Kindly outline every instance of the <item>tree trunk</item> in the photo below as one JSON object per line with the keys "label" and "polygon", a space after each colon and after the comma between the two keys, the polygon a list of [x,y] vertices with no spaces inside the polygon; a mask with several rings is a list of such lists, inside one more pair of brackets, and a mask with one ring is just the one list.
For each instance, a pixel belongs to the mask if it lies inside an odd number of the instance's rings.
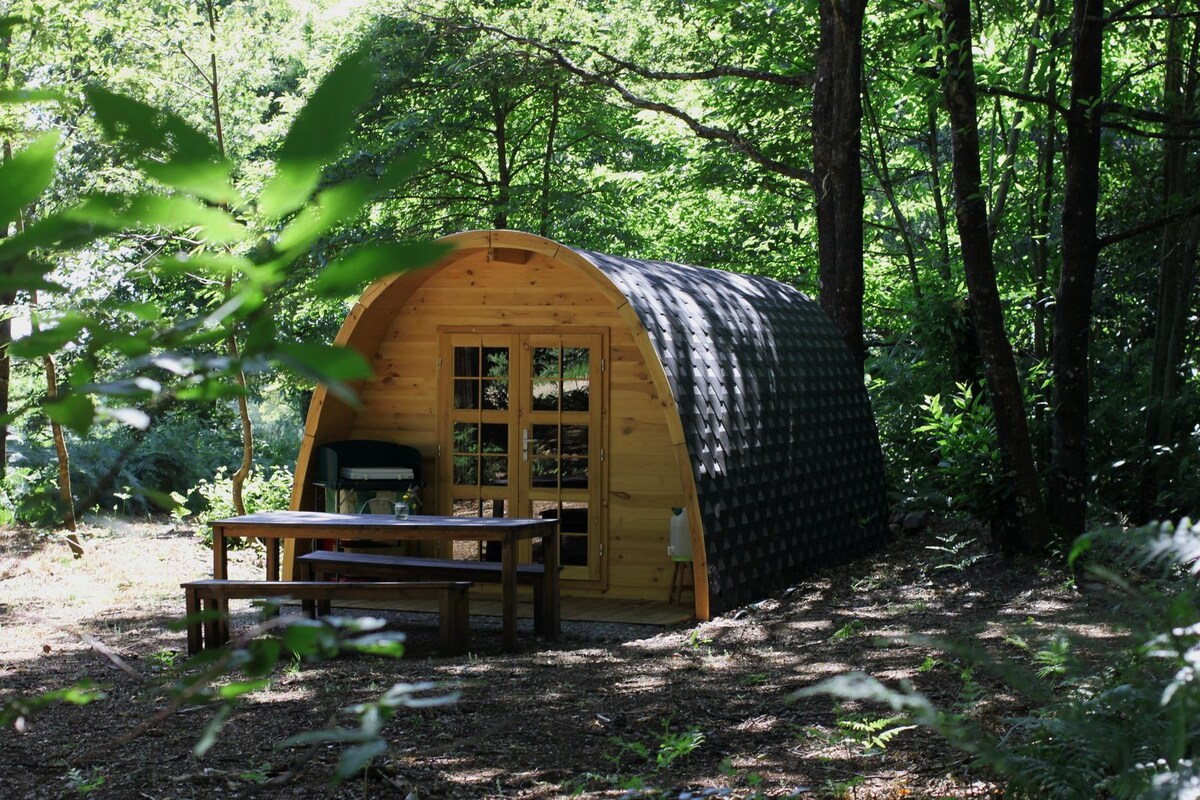
{"label": "tree trunk", "polygon": [[551,111],[547,129],[541,184],[539,216],[539,234],[544,237],[549,237],[550,232],[551,206],[552,170],[555,153],[556,136],[560,113],[561,85],[556,81],[551,88]]}
{"label": "tree trunk", "polygon": [[977,93],[973,65],[969,0],[947,0],[943,12],[947,56],[943,79],[943,91],[951,122],[956,221],[961,245],[967,285],[997,431],[1002,467],[1001,483],[1011,502],[1002,504],[994,533],[997,543],[1006,549],[1037,550],[1049,544],[1049,528],[1036,476],[1020,382],[1012,351],[1004,326],[989,237],[987,209],[982,190],[977,115]]}
{"label": "tree trunk", "polygon": [[1093,294],[1098,257],[1097,222],[1101,121],[1103,0],[1074,0],[1070,101],[1066,121],[1067,132],[1062,223],[1063,261],[1055,308],[1052,349],[1052,369],[1054,388],[1050,491],[1050,515],[1060,534],[1069,540],[1083,533],[1086,526],[1089,469],[1086,438],[1089,424],[1089,344]]}
{"label": "tree trunk", "polygon": [[12,293],[2,293],[0,297],[0,486],[3,485],[7,467],[7,452],[8,424],[4,419],[9,413],[11,366],[8,348],[12,340],[11,312],[15,297]]}
{"label": "tree trunk", "polygon": [[[10,292],[0,293],[0,487],[3,484],[7,469],[7,456],[8,424],[4,419],[9,412],[11,365],[8,349],[12,341],[12,331],[11,316],[16,295]],[[4,140],[0,147],[0,158],[7,163],[12,157],[12,146],[10,140]],[[0,231],[0,239],[8,238],[9,233],[7,221],[3,221]],[[7,35],[2,42],[6,53],[10,39]],[[7,79],[8,64],[2,69]]]}
{"label": "tree trunk", "polygon": [[[1056,156],[1056,111],[1058,100],[1057,57],[1052,49],[1047,72],[1047,117],[1039,154],[1039,170],[1041,183],[1037,198],[1031,209],[1031,220],[1034,292],[1033,325],[1033,339],[1034,357],[1039,363],[1045,362],[1049,355],[1047,327],[1049,288],[1054,272],[1051,265],[1051,210],[1054,191],[1054,172]],[[1046,419],[1045,404],[1037,403],[1034,413],[1039,434],[1035,447],[1035,462],[1044,466],[1048,463],[1051,446],[1050,427]],[[1055,28],[1053,2],[1050,5],[1047,27]]]}
{"label": "tree trunk", "polygon": [[[1142,464],[1135,516],[1140,523],[1167,516],[1178,510],[1159,504],[1158,497],[1167,476],[1168,459],[1163,455],[1175,438],[1174,408],[1181,382],[1185,327],[1195,282],[1197,241],[1200,236],[1195,219],[1185,219],[1167,224],[1162,233],[1150,381],[1144,432],[1145,460]],[[1195,104],[1200,26],[1195,27],[1186,61],[1184,51],[1186,22],[1175,17],[1168,24],[1164,88],[1165,112],[1174,122],[1165,126],[1163,166],[1163,205],[1168,214],[1172,205],[1191,192],[1193,182],[1188,172],[1189,148],[1184,145],[1188,130],[1182,123],[1195,112]],[[1179,11],[1178,3],[1171,10]]]}
{"label": "tree trunk", "polygon": [[[234,375],[240,389],[237,402],[241,430],[242,448],[242,457],[238,467],[231,477],[231,501],[238,516],[246,514],[244,499],[244,487],[253,466],[254,442],[253,426],[248,407],[247,382],[244,371],[239,368]],[[220,87],[216,56],[218,16],[213,0],[206,0],[205,5],[210,38],[209,76],[204,76],[210,91],[210,101],[218,150],[222,160],[226,155],[220,99]],[[226,340],[226,351],[235,365],[239,362],[240,354],[235,334],[232,330]],[[225,277],[223,289],[226,300],[231,297],[233,288],[231,273]]]}
{"label": "tree trunk", "polygon": [[907,269],[906,277],[912,287],[914,298],[921,299],[923,295],[913,241],[908,220],[900,206],[895,193],[894,182],[889,165],[887,144],[884,139],[881,122],[872,104],[867,87],[864,83],[862,91],[864,118],[870,129],[873,148],[868,149],[868,160],[875,178],[887,201],[895,221],[897,234],[904,249]]}
{"label": "tree trunk", "polygon": [[[77,526],[73,493],[70,474],[70,458],[62,426],[58,423],[52,420],[50,424],[56,452],[59,495],[63,510],[63,524],[68,532],[67,540],[75,559],[83,557],[85,550],[76,532]],[[42,357],[46,375],[47,401],[52,402],[58,398],[57,370],[53,357],[48,354]],[[37,314],[38,296],[36,290],[30,295],[31,316],[34,332],[38,330]]]}
{"label": "tree trunk", "polygon": [[861,120],[862,37],[866,0],[819,0],[820,34],[813,105],[813,148],[818,238],[820,304],[842,335],[856,361],[863,365],[866,357],[863,326],[864,275],[863,270],[863,195],[861,169]]}
{"label": "tree trunk", "polygon": [[494,86],[490,89],[491,101],[493,106],[494,124],[493,132],[496,150],[497,168],[497,185],[493,200],[493,226],[497,229],[507,229],[509,225],[508,212],[511,201],[511,183],[512,179],[508,157],[507,122],[508,108],[500,94],[500,87]]}

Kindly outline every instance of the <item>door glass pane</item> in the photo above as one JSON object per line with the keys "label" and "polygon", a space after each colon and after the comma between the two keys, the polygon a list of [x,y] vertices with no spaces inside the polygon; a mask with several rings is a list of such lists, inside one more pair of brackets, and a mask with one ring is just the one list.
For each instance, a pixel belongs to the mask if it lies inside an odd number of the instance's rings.
{"label": "door glass pane", "polygon": [[560,350],[556,348],[546,348],[534,347],[532,351],[531,374],[536,378],[547,378],[557,380],[561,376],[560,367]]}
{"label": "door glass pane", "polygon": [[454,379],[454,409],[476,409],[480,408],[479,395],[479,381],[472,379]]}
{"label": "door glass pane", "polygon": [[531,451],[535,454],[549,456],[558,454],[558,425],[533,425],[531,429]]}
{"label": "door glass pane", "polygon": [[482,452],[487,453],[506,453],[508,449],[509,428],[507,424],[497,423],[483,423],[482,428]]}
{"label": "door glass pane", "polygon": [[481,459],[483,485],[502,486],[508,485],[508,456],[486,456]]}
{"label": "door glass pane", "polygon": [[564,425],[561,429],[561,450],[564,455],[579,456],[586,456],[588,452],[588,425]]}
{"label": "door glass pane", "polygon": [[461,486],[474,486],[478,484],[477,456],[457,455],[454,458],[454,484]]}
{"label": "door glass pane", "polygon": [[564,380],[562,386],[562,411],[588,411],[590,399],[590,385],[588,380]]}
{"label": "door glass pane", "polygon": [[491,378],[506,378],[510,374],[509,367],[509,352],[507,348],[483,348],[483,368],[485,376]]}
{"label": "door glass pane", "polygon": [[535,411],[557,411],[560,391],[560,382],[556,381],[534,381],[532,388],[532,406]]}
{"label": "door glass pane", "polygon": [[531,459],[532,485],[537,488],[557,487],[558,467],[558,459],[551,457],[536,457]]}
{"label": "door glass pane", "polygon": [[469,423],[454,423],[453,439],[453,450],[457,453],[474,453],[478,452],[478,428],[475,424]]}
{"label": "door glass pane", "polygon": [[588,460],[584,458],[577,458],[563,457],[561,464],[561,485],[565,488],[588,488]]}
{"label": "door glass pane", "polygon": [[478,377],[480,373],[479,367],[480,347],[455,347],[453,353],[453,376],[458,377]]}
{"label": "door glass pane", "polygon": [[560,563],[566,566],[588,566],[588,536],[582,535],[562,534],[560,538]]}
{"label": "door glass pane", "polygon": [[586,411],[589,407],[590,352],[588,348],[565,348],[562,352],[562,407],[564,411]]}
{"label": "door glass pane", "polygon": [[482,387],[482,408],[486,410],[508,410],[508,380],[484,380]]}

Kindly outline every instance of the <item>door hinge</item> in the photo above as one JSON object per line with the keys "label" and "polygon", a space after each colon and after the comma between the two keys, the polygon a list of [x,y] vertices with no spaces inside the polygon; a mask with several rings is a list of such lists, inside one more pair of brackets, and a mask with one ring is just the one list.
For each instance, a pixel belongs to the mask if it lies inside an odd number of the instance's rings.
{"label": "door hinge", "polygon": [[437,371],[441,372],[440,371],[442,368],[442,364],[443,360],[441,356],[439,356],[437,360]]}
{"label": "door hinge", "polygon": [[439,444],[437,450],[437,457],[441,458],[442,454],[442,445]]}
{"label": "door hinge", "polygon": [[599,546],[598,551],[598,555],[599,557],[603,557],[604,553],[604,546],[602,542]]}
{"label": "door hinge", "polygon": [[600,461],[604,463],[605,457],[605,452],[603,448],[601,448],[600,451]]}
{"label": "door hinge", "polygon": [[606,359],[602,357],[600,360],[600,364],[601,372],[604,372],[606,369]]}

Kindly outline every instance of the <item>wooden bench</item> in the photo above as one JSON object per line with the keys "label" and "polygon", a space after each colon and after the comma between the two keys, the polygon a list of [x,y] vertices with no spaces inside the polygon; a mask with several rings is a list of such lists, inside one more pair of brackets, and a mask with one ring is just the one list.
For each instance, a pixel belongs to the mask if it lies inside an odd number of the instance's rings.
{"label": "wooden bench", "polygon": [[327,611],[331,600],[367,600],[388,602],[407,597],[434,598],[439,599],[439,652],[443,655],[459,655],[467,652],[470,644],[468,591],[471,585],[470,581],[356,583],[324,581],[273,581],[208,579],[184,583],[186,610],[189,620],[187,628],[188,653],[193,655],[203,647],[217,647],[229,640],[227,617],[217,615],[202,623],[191,619],[202,610],[227,611],[229,599],[291,598],[301,600],[307,613],[314,617],[316,611]]}
{"label": "wooden bench", "polygon": [[[500,562],[460,560],[318,550],[297,557],[299,575],[304,580],[326,579],[335,574],[340,576],[391,579],[427,579],[434,576],[450,580],[467,580],[478,582],[501,583],[503,566]],[[544,564],[518,564],[517,569],[517,583],[533,587],[534,631],[539,634],[544,633],[544,590],[546,579]]]}

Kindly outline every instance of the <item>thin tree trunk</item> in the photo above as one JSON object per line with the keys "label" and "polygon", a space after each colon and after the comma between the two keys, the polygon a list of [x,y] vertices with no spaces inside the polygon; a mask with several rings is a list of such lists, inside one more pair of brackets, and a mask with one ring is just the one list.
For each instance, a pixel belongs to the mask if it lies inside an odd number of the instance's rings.
{"label": "thin tree trunk", "polygon": [[508,107],[502,102],[499,86],[491,86],[490,93],[493,110],[494,127],[493,131],[496,151],[497,167],[497,186],[493,204],[493,226],[497,229],[507,229],[509,224],[508,212],[511,201],[511,182],[512,178],[508,159],[507,122]]}
{"label": "thin tree trunk", "polygon": [[[1055,52],[1051,49],[1047,77],[1047,118],[1039,155],[1039,170],[1041,174],[1041,187],[1032,213],[1034,302],[1033,315],[1034,358],[1041,364],[1049,357],[1047,330],[1049,288],[1052,277],[1050,240],[1052,199],[1054,194],[1054,174],[1056,155],[1057,62]],[[1040,434],[1035,445],[1035,461],[1042,466],[1048,464],[1051,447],[1050,428],[1045,418],[1045,405],[1038,402],[1034,412]],[[1048,19],[1054,14],[1053,0],[1048,0]]]}
{"label": "thin tree trunk", "polygon": [[1062,225],[1063,231],[1063,264],[1056,300],[1052,354],[1054,390],[1049,515],[1061,534],[1069,540],[1083,533],[1086,526],[1089,474],[1087,439],[1089,423],[1089,345],[1093,295],[1098,257],[1097,218],[1100,155],[1103,27],[1103,0],[1073,0],[1071,93],[1066,122],[1067,128]]}
{"label": "thin tree trunk", "polygon": [[[62,426],[51,419],[50,425],[56,453],[59,495],[63,510],[63,524],[68,532],[67,540],[75,559],[84,557],[85,550],[77,533],[77,524],[70,472],[70,458]],[[45,370],[48,402],[54,402],[58,397],[57,367],[51,354],[42,357]],[[38,332],[39,324],[37,320],[38,294],[34,290],[30,295],[31,317],[34,332]],[[22,225],[18,221],[18,230]]]}
{"label": "thin tree trunk", "polygon": [[560,113],[561,93],[561,85],[556,81],[551,88],[551,112],[548,124],[542,174],[539,216],[539,234],[544,237],[549,237],[551,213],[551,189],[552,169],[555,152],[556,136]]}
{"label": "thin tree trunk", "polygon": [[1011,501],[1002,505],[993,536],[1004,549],[1039,550],[1050,542],[1049,528],[1037,481],[1019,376],[1004,325],[991,249],[986,204],[982,194],[977,116],[977,91],[973,69],[970,0],[946,0],[943,13],[947,57],[942,87],[951,122],[956,221],[962,250],[967,285],[994,415],[1002,464],[1001,486]]}
{"label": "thin tree trunk", "polygon": [[876,154],[868,157],[877,181],[883,192],[893,216],[906,258],[907,278],[911,284],[914,296],[919,299],[923,296],[914,248],[908,222],[896,198],[887,155],[887,148],[883,136],[880,121],[870,101],[870,95],[864,82],[862,93],[864,116],[873,134]]}
{"label": "thin tree trunk", "polygon": [[863,365],[866,357],[863,326],[864,275],[863,270],[863,195],[861,169],[862,75],[862,37],[866,0],[819,0],[820,36],[813,104],[813,145],[821,307],[837,327],[858,363]]}
{"label": "thin tree trunk", "polygon": [[[7,444],[9,427],[5,419],[9,412],[11,369],[11,360],[9,354],[9,346],[12,341],[12,326],[11,317],[16,294],[9,292],[0,293],[0,485],[2,485],[7,472]],[[6,138],[0,146],[0,156],[5,163],[12,159],[12,144]],[[0,229],[0,239],[7,238],[9,233],[7,220]],[[4,41],[6,52],[9,39],[6,35]]]}
{"label": "thin tree trunk", "polygon": [[[989,230],[994,243],[1005,209],[1008,195],[1016,170],[1016,153],[1021,133],[1021,128],[1024,118],[1024,107],[1018,106],[1015,112],[1008,132],[1001,178],[994,195],[989,217]],[[1039,0],[1035,17],[1029,37],[1030,41],[1027,49],[1026,60],[1018,92],[1024,95],[1028,93],[1038,53],[1038,44],[1043,20],[1053,10],[1053,0]]]}
{"label": "thin tree trunk", "polygon": [[[234,375],[240,390],[237,400],[242,440],[242,458],[238,468],[231,477],[231,499],[237,515],[247,514],[244,499],[244,487],[253,465],[254,445],[253,426],[248,407],[247,383],[244,371],[239,368]],[[219,79],[216,56],[218,16],[213,0],[205,0],[205,4],[210,36],[210,50],[208,84],[218,151],[223,160],[226,156],[219,90]],[[226,340],[226,350],[234,364],[239,363],[241,354],[232,328]],[[224,278],[224,295],[227,300],[233,293],[232,273]]]}
{"label": "thin tree trunk", "polygon": [[[1157,296],[1150,382],[1144,433],[1146,460],[1142,463],[1135,517],[1142,522],[1169,515],[1176,510],[1159,504],[1158,497],[1167,475],[1168,459],[1163,456],[1175,436],[1174,406],[1179,392],[1184,350],[1184,332],[1194,281],[1198,232],[1195,219],[1186,219],[1166,225],[1161,237]],[[1185,21],[1174,17],[1168,24],[1164,87],[1165,111],[1175,122],[1165,127],[1166,134],[1186,134],[1186,128],[1180,123],[1194,113],[1200,34],[1200,26],[1195,27],[1186,62],[1184,57]],[[1163,205],[1169,212],[1171,204],[1192,191],[1192,181],[1187,169],[1189,151],[1182,136],[1175,138],[1169,135],[1164,140],[1163,175]],[[1171,10],[1179,11],[1178,3]]]}
{"label": "thin tree trunk", "polygon": [[[938,247],[938,258],[935,264],[943,285],[943,291],[949,292],[953,283],[948,235],[949,225],[942,189],[939,133],[938,104],[930,101],[927,112],[926,144],[930,162],[930,190],[933,198],[936,217],[936,232]],[[927,28],[924,16],[918,19],[919,36],[923,39],[927,36]],[[937,70],[942,70],[942,57],[939,53],[937,57]]]}

